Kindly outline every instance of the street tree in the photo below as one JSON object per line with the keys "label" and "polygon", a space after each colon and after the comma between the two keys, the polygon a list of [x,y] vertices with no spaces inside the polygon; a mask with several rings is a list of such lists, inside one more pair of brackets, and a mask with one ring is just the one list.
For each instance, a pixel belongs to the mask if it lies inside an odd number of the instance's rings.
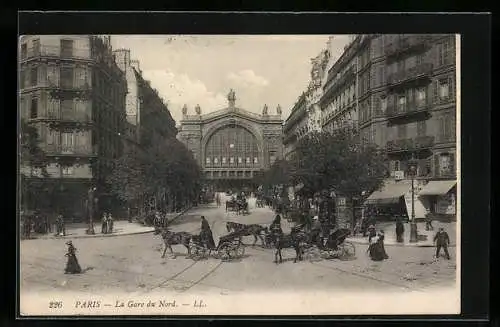
{"label": "street tree", "polygon": [[364,193],[368,194],[382,187],[383,181],[387,174],[387,170],[384,153],[374,145],[366,142],[361,142],[360,135],[354,130],[341,129],[331,132],[321,132],[313,133],[301,139],[295,153],[295,169],[293,176],[294,182],[303,183],[305,187],[313,192],[317,192],[325,190],[334,192],[339,196],[345,197],[352,210],[352,228],[355,222],[354,209],[355,201],[361,199]]}
{"label": "street tree", "polygon": [[47,194],[46,188],[48,187],[44,181],[49,176],[46,169],[47,165],[47,159],[43,150],[40,146],[40,141],[38,131],[36,127],[32,125],[25,119],[21,119],[20,132],[20,165],[21,171],[20,178],[21,202],[24,207],[28,207],[30,202],[36,209],[40,206],[46,205],[48,203],[40,203],[45,197],[42,195]]}

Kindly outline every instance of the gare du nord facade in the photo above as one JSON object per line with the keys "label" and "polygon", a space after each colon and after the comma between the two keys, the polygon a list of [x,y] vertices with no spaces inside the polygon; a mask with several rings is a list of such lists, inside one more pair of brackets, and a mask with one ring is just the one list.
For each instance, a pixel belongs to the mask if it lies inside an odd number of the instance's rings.
{"label": "gare du nord facade", "polygon": [[200,106],[196,106],[191,114],[187,106],[183,106],[183,116],[178,137],[190,150],[200,166],[202,170],[207,188],[213,191],[223,192],[228,190],[237,191],[243,190],[248,191],[255,190],[254,178],[270,167],[277,160],[281,159],[283,154],[282,145],[282,126],[281,109],[279,105],[272,113],[265,104],[260,115],[236,106],[236,98],[235,93],[232,89],[228,95],[228,107],[204,115]]}

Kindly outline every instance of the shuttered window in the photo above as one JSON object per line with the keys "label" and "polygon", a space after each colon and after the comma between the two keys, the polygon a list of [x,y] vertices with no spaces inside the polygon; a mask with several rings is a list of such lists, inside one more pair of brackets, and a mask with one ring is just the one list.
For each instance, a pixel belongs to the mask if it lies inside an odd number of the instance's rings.
{"label": "shuttered window", "polygon": [[434,175],[437,177],[441,176],[440,175],[440,157],[439,155],[435,155],[434,158]]}

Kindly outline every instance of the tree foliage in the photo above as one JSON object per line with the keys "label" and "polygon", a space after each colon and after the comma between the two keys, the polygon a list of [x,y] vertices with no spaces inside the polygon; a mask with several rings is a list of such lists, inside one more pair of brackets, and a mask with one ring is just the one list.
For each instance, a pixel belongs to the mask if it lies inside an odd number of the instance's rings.
{"label": "tree foliage", "polygon": [[339,129],[333,132],[319,132],[308,135],[300,140],[293,158],[294,168],[293,177],[294,183],[303,183],[306,188],[316,191],[333,190],[337,193],[350,199],[361,196],[363,191],[368,193],[380,188],[386,175],[387,170],[383,153],[372,144],[361,144],[359,134],[352,130]]}
{"label": "tree foliage", "polygon": [[45,153],[40,146],[40,142],[39,138],[38,131],[35,126],[31,125],[25,119],[21,119],[21,138],[20,142],[21,146],[21,164],[27,167],[38,168],[42,170],[42,173],[46,174],[46,167],[47,163]]}
{"label": "tree foliage", "polygon": [[291,171],[292,169],[289,162],[283,159],[275,161],[269,170],[265,171],[263,175],[260,179],[260,183],[267,189],[275,185],[289,185],[291,182]]}
{"label": "tree foliage", "polygon": [[161,198],[167,194],[174,196],[179,200],[193,200],[198,193],[200,186],[201,172],[190,151],[180,142],[174,138],[169,138],[153,144],[147,148],[136,147],[125,153],[115,161],[113,172],[107,179],[113,193],[123,201],[130,202],[137,201],[149,197]]}

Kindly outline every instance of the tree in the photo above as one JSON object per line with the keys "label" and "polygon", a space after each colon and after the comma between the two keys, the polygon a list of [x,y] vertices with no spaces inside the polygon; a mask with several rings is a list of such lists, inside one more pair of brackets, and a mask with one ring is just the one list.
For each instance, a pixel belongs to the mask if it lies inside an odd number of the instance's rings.
{"label": "tree", "polygon": [[21,119],[20,151],[21,179],[20,183],[21,193],[21,199],[24,207],[27,207],[31,196],[32,203],[35,207],[35,209],[42,204],[40,202],[45,194],[47,194],[46,188],[48,187],[43,181],[43,179],[49,176],[46,169],[47,165],[47,159],[43,150],[40,146],[40,142],[37,128],[29,123],[24,119]]}
{"label": "tree", "polygon": [[272,188],[278,185],[282,185],[287,186],[291,183],[291,177],[290,175],[292,170],[289,162],[283,159],[275,161],[269,170],[265,171],[261,177],[260,175],[260,180],[264,187],[268,189]]}
{"label": "tree", "polygon": [[352,207],[352,227],[354,227],[354,200],[361,198],[363,192],[369,193],[381,188],[387,171],[384,154],[372,144],[362,144],[358,133],[352,130],[341,129],[331,132],[313,133],[300,140],[295,155],[295,168],[293,179],[297,182],[303,183],[305,187],[314,192],[326,190],[334,190],[337,194],[346,198]]}

